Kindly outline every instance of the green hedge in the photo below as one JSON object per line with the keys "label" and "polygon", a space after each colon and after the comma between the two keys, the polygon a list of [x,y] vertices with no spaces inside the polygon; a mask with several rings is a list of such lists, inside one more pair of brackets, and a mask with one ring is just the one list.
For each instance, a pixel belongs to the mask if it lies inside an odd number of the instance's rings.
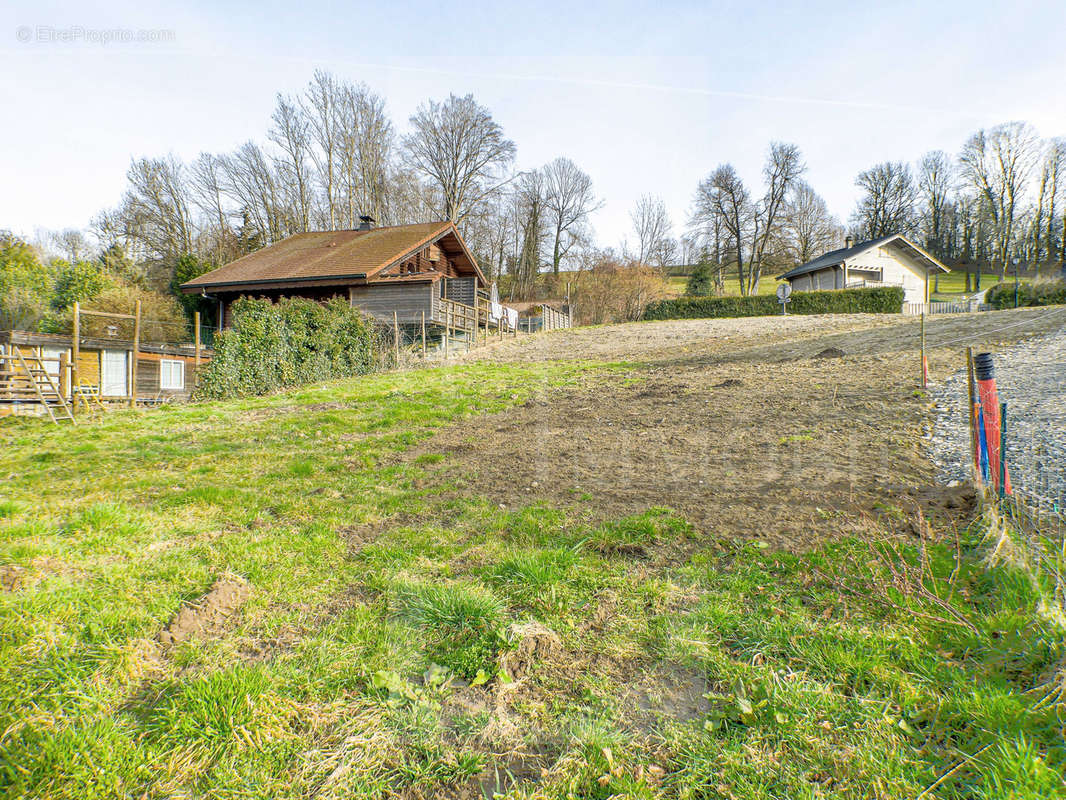
{"label": "green hedge", "polygon": [[[870,313],[899,313],[902,308],[904,293],[902,287],[878,287],[829,291],[793,292],[788,308],[789,314]],[[750,297],[685,297],[654,302],[646,308],[643,319],[650,320],[759,316],[781,314],[781,307],[775,295],[762,295]]]}
{"label": "green hedge", "polygon": [[[1066,281],[1052,281],[1037,283],[1021,283],[1018,288],[1018,306],[1040,306],[1066,304]],[[996,310],[1015,308],[1014,282],[999,283],[988,290],[987,301]]]}
{"label": "green hedge", "polygon": [[240,298],[232,306],[232,327],[216,335],[213,356],[201,379],[197,395],[206,398],[221,398],[259,395],[290,386],[368,373],[379,368],[388,351],[380,346],[379,335],[373,322],[339,297],[324,304],[300,298],[284,299],[274,304],[267,300]]}

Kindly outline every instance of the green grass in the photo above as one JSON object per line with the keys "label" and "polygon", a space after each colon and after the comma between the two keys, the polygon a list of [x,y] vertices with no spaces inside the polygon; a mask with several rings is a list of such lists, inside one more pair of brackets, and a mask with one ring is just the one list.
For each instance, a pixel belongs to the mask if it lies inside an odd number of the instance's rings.
{"label": "green grass", "polygon": [[[934,793],[939,798],[1044,798],[1064,795],[1063,708],[1042,684],[1066,655],[1060,631],[1038,614],[1041,601],[1025,577],[1004,567],[986,569],[977,532],[968,535],[959,574],[949,548],[935,548],[932,569],[940,595],[966,611],[974,629],[927,619],[931,606],[897,596],[902,610],[886,608],[867,587],[878,568],[863,543],[843,540],[801,557],[697,532],[665,507],[604,522],[578,508],[503,508],[446,482],[439,453],[402,461],[399,456],[443,425],[520,404],[542,388],[617,378],[613,365],[457,366],[343,381],[259,399],[109,414],[102,422],[68,429],[25,420],[1,428],[0,562],[17,585],[0,593],[0,791],[5,797],[62,798],[197,796],[247,798],[438,796],[478,781],[487,769],[512,797],[772,798],[913,797],[955,768]],[[229,574],[251,585],[250,600],[216,634],[161,651],[154,639],[179,610]],[[529,652],[512,632],[534,623],[552,631],[558,643]],[[856,591],[843,594],[815,572],[840,574]]]}
{"label": "green grass", "polygon": [[[684,294],[686,290],[688,278],[684,276],[670,276],[668,280],[669,292],[673,295],[678,296]],[[764,275],[760,281],[757,294],[762,295],[773,295],[776,291],[778,283],[773,276]],[[735,276],[726,276],[724,283],[724,294],[728,296],[737,296],[741,295],[739,279]]]}

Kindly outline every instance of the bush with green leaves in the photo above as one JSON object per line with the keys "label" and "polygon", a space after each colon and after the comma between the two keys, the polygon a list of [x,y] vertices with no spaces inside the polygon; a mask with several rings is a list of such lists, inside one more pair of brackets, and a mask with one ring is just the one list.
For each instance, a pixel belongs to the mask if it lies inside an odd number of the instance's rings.
{"label": "bush with green leaves", "polygon": [[339,298],[323,303],[301,298],[282,299],[276,303],[264,299],[240,298],[232,306],[233,327],[216,334],[213,357],[205,370],[197,394],[205,399],[262,395],[285,387],[369,373],[378,367],[386,350],[380,347],[380,335],[373,321]]}
{"label": "bush with green leaves", "polygon": [[52,264],[56,272],[55,284],[51,299],[52,309],[63,310],[71,307],[74,302],[83,302],[96,297],[113,284],[111,279],[100,262],[82,260],[72,263],[62,260],[58,260]]}
{"label": "bush with green leaves", "polygon": [[[650,320],[716,318],[775,315],[781,313],[781,305],[773,294],[745,297],[685,297],[654,302],[647,307],[643,319]],[[789,314],[876,313],[900,313],[905,293],[901,287],[875,287],[869,288],[793,293],[788,308]]]}
{"label": "bush with green leaves", "polygon": [[42,263],[35,249],[29,244],[11,233],[0,231],[0,330],[22,329],[33,330],[47,309],[52,287],[52,276],[50,270]]}
{"label": "bush with green leaves", "polygon": [[[1057,305],[1066,304],[1066,280],[1060,281],[1044,281],[1033,283],[1018,283],[1017,307]],[[988,290],[987,301],[996,311],[1015,307],[1015,284],[1011,282],[997,284]]]}

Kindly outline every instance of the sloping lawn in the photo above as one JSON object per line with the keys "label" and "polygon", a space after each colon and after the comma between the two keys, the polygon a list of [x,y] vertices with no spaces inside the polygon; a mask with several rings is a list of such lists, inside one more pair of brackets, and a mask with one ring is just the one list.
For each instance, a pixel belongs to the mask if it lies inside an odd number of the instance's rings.
{"label": "sloping lawn", "polygon": [[[876,591],[885,568],[865,542],[845,540],[802,556],[699,531],[665,507],[604,523],[580,508],[502,507],[448,483],[437,472],[447,452],[404,461],[401,455],[444,424],[469,424],[473,443],[484,435],[477,418],[569,384],[617,380],[623,365],[550,363],[474,365],[374,376],[254,400],[117,412],[73,429],[24,420],[0,427],[0,575],[0,786],[7,797],[391,797],[758,798],[884,797],[1041,798],[1064,794],[1063,708],[1046,682],[1065,654],[1059,632],[1040,619],[1028,581],[1007,569],[985,570],[976,533],[964,533],[960,565],[949,546],[931,546],[930,581],[965,622],[934,604]],[[917,559],[913,541],[899,550],[904,559]]]}

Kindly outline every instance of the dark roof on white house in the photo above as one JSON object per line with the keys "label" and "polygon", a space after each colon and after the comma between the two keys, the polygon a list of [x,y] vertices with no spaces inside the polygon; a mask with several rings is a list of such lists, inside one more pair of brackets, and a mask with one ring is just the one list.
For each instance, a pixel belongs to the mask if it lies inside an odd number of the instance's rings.
{"label": "dark roof on white house", "polygon": [[828,252],[777,277],[778,280],[787,280],[805,274],[839,266],[849,259],[873,248],[890,245],[904,251],[920,262],[924,263],[928,269],[939,269],[945,272],[949,271],[948,267],[926,251],[910,242],[901,234],[892,234]]}

